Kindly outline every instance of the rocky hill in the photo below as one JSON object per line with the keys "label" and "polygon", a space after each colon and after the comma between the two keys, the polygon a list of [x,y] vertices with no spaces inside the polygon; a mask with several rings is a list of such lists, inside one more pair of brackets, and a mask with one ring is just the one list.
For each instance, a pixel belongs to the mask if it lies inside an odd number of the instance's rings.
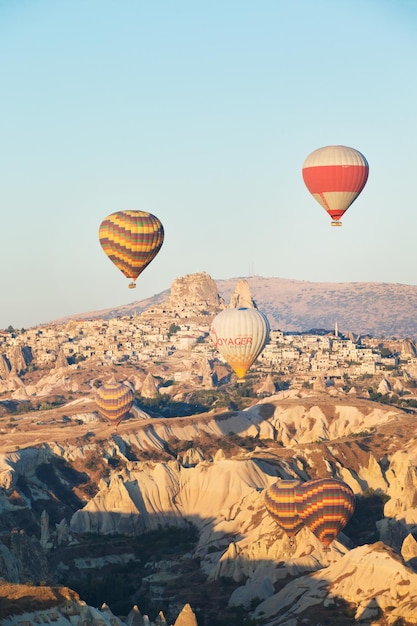
{"label": "rocky hill", "polygon": [[[415,313],[417,306],[417,286],[385,283],[320,283],[271,277],[245,277],[249,284],[251,293],[259,309],[266,313],[273,329],[279,329],[285,332],[292,331],[305,332],[311,329],[334,329],[336,321],[342,333],[352,332],[363,335],[368,334],[379,337],[417,338],[417,319]],[[80,319],[90,317],[101,317],[106,318],[123,315],[136,314],[170,300],[180,306],[184,292],[191,295],[204,306],[212,307],[216,299],[213,293],[213,283],[221,299],[228,302],[240,278],[213,281],[209,275],[203,272],[176,279],[169,290],[156,295],[152,298],[103,311],[89,312],[74,316]]]}

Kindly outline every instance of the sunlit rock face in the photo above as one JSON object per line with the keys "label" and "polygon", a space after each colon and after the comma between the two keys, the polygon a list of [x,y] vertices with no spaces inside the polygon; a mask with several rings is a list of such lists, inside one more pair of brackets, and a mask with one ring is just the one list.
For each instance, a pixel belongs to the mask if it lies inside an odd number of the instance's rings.
{"label": "sunlit rock face", "polygon": [[176,462],[160,463],[131,463],[127,470],[113,476],[109,484],[105,484],[96,496],[90,500],[84,508],[76,512],[71,520],[70,527],[73,532],[88,532],[133,534],[156,529],[161,525],[181,526],[186,524],[187,520],[191,521],[199,527],[218,518],[218,512],[233,510],[242,497],[269,485],[271,479],[255,461],[241,461],[223,460],[213,463],[202,462],[192,467],[183,466]]}
{"label": "sunlit rock face", "polygon": [[319,605],[329,605],[352,603],[355,608],[355,620],[363,621],[378,617],[380,612],[389,610],[390,624],[400,617],[414,624],[416,616],[417,576],[391,550],[381,543],[370,545],[364,545],[348,552],[336,562],[330,564],[325,568],[302,577],[289,583],[279,592],[258,605],[254,613],[254,617],[264,616],[278,626],[282,626],[292,623],[301,623],[302,618]]}
{"label": "sunlit rock face", "polygon": [[235,288],[231,295],[230,299],[229,308],[255,308],[256,304],[252,297],[249,284],[247,280],[241,278],[237,283]]}
{"label": "sunlit rock face", "polygon": [[402,543],[401,550],[401,554],[403,558],[407,565],[411,567],[415,571],[417,571],[417,542],[413,535],[410,532],[405,538]]}
{"label": "sunlit rock face", "polygon": [[268,374],[265,378],[256,389],[256,392],[258,396],[266,395],[267,396],[271,396],[275,394],[276,392],[275,383],[274,385],[273,379],[271,374]]}
{"label": "sunlit rock face", "polygon": [[140,393],[143,398],[150,398],[150,399],[158,397],[159,393],[156,381],[153,375],[149,372],[146,377],[140,389]]}
{"label": "sunlit rock face", "polygon": [[177,618],[173,626],[198,626],[196,617],[190,605],[186,604]]}
{"label": "sunlit rock face", "polygon": [[[48,445],[37,448],[27,448],[14,452],[4,454],[0,454],[0,488],[7,490],[14,488],[19,476],[31,477],[35,475],[36,470],[39,465],[49,462],[51,458],[51,451]],[[4,504],[6,507],[6,500],[3,499]]]}
{"label": "sunlit rock face", "polygon": [[216,283],[206,272],[187,275],[181,278],[177,278],[172,284],[170,290],[170,296],[167,303],[169,307],[175,308],[196,307],[217,308],[223,304],[223,302],[218,293],[218,289]]}
{"label": "sunlit rock face", "polygon": [[9,361],[5,355],[4,354],[0,354],[0,379],[7,379],[10,373],[11,369],[11,365]]}
{"label": "sunlit rock face", "polygon": [[11,350],[9,358],[12,372],[19,374],[20,371],[25,369],[30,360],[29,356],[26,349],[25,349],[20,346],[16,346]]}
{"label": "sunlit rock face", "polygon": [[59,350],[57,358],[55,362],[55,368],[59,369],[60,368],[68,368],[68,361],[62,349],[60,350]]}
{"label": "sunlit rock face", "polygon": [[387,518],[400,516],[400,514],[415,507],[417,503],[417,474],[416,470],[417,456],[417,446],[416,442],[410,442],[408,447],[394,453],[390,458],[389,466],[386,472],[386,475],[389,486],[386,493],[390,496],[390,500],[385,504],[384,513]]}

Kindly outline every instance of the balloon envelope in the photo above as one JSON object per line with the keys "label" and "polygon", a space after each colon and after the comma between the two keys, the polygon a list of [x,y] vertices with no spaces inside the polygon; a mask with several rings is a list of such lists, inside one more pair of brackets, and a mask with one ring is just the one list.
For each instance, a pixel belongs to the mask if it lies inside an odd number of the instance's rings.
{"label": "balloon envelope", "polygon": [[295,488],[302,483],[298,480],[279,480],[266,489],[264,499],[265,507],[269,514],[274,520],[286,533],[290,538],[296,535],[304,524],[297,512],[295,500]]}
{"label": "balloon envelope", "polygon": [[95,398],[96,404],[101,415],[115,424],[119,424],[129,412],[133,404],[134,398],[134,390],[130,384],[114,382],[110,382],[100,386],[96,391]]}
{"label": "balloon envelope", "polygon": [[355,497],[353,492],[347,484],[337,479],[326,478],[308,481],[296,487],[295,492],[296,509],[302,521],[326,547],[335,539],[337,535],[346,525],[354,512],[355,504]]}
{"label": "balloon envelope", "polygon": [[231,308],[224,310],[215,317],[210,327],[210,336],[218,351],[235,372],[239,378],[242,378],[262,351],[269,338],[269,323],[264,315],[254,308]]}
{"label": "balloon envelope", "polygon": [[369,165],[363,154],[356,150],[346,146],[337,145],[323,147],[312,152],[303,163],[302,173],[305,185],[316,200],[328,213],[333,220],[332,225],[341,225],[340,219],[345,212],[361,192],[367,181],[369,170]]}
{"label": "balloon envelope", "polygon": [[[155,215],[142,211],[120,211],[109,215],[102,222],[99,229],[99,239],[104,252],[123,274],[134,281],[154,258],[160,250],[164,240],[164,230],[161,222]],[[135,286],[134,282],[129,285]]]}

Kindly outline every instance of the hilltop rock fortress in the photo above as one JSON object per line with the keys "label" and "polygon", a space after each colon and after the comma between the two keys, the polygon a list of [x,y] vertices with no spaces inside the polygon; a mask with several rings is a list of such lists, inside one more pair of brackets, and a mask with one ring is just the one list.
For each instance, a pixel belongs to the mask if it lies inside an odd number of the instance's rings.
{"label": "hilltop rock fortress", "polygon": [[168,298],[164,299],[162,303],[151,307],[142,313],[145,317],[154,315],[156,313],[162,313],[171,315],[175,319],[179,319],[190,318],[194,316],[209,315],[222,309],[225,305],[224,300],[220,297],[216,283],[207,273],[202,272],[184,276],[173,281]]}
{"label": "hilltop rock fortress", "polygon": [[223,302],[218,293],[218,289],[214,280],[205,272],[191,274],[174,280],[171,286],[168,302],[172,307],[177,307],[190,308],[198,306],[204,306],[209,309],[216,308]]}

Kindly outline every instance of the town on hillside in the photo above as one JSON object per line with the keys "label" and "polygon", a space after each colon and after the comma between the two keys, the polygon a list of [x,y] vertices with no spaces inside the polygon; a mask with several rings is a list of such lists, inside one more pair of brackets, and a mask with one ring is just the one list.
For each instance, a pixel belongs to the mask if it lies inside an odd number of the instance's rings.
{"label": "town on hillside", "polygon": [[[148,398],[163,393],[175,398],[197,389],[218,389],[237,382],[236,376],[218,352],[209,336],[210,326],[214,316],[226,306],[218,294],[214,281],[204,273],[177,279],[172,286],[170,298],[138,314],[115,317],[73,320],[18,330],[11,326],[0,332],[0,400],[27,401],[59,395],[77,397],[91,393],[95,386],[113,376],[134,383],[136,393]],[[312,330],[302,333],[287,332],[283,329],[272,329],[265,348],[243,380],[255,397],[272,395],[281,389],[314,388],[331,393],[336,389],[351,394],[413,407],[417,405],[417,351],[413,341],[369,337],[340,332],[336,321],[333,330]],[[247,283],[241,280],[231,298],[231,306],[254,306]]]}

